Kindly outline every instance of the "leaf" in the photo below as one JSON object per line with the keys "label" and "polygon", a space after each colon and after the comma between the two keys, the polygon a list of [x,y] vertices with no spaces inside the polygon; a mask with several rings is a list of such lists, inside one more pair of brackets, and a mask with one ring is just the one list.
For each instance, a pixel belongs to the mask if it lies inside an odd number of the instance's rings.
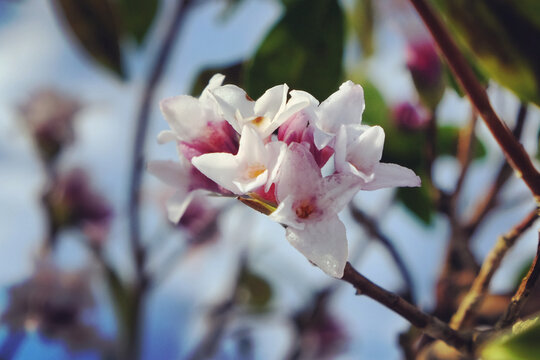
{"label": "leaf", "polygon": [[540,322],[538,317],[519,322],[514,325],[511,332],[506,333],[491,341],[481,350],[482,359],[487,360],[535,360],[540,359]]}
{"label": "leaf", "polygon": [[229,84],[233,84],[238,86],[243,87],[243,76],[244,64],[241,60],[227,65],[223,66],[214,67],[205,69],[199,72],[192,86],[190,93],[194,96],[199,96],[207,85],[212,76],[218,73],[225,75],[224,83]]}
{"label": "leaf", "polygon": [[108,0],[56,0],[60,14],[64,17],[65,23],[69,28],[79,43],[87,52],[92,58],[102,65],[111,70],[124,79],[125,75],[121,55],[118,30],[115,23],[114,13]]}
{"label": "leaf", "polygon": [[260,310],[267,306],[272,297],[272,289],[267,280],[251,271],[248,267],[244,267],[241,272],[237,291],[238,301],[254,308]]}
{"label": "leaf", "polygon": [[133,37],[139,45],[142,43],[155,18],[158,8],[159,0],[121,0],[117,3],[122,25],[122,31]]}
{"label": "leaf", "polygon": [[350,17],[353,28],[361,46],[364,56],[368,57],[372,55],[374,51],[374,19],[375,21],[374,9],[372,0],[356,0]]}
{"label": "leaf", "polygon": [[425,175],[419,174],[422,181],[422,187],[408,188],[404,187],[397,190],[396,195],[396,199],[400,201],[420,220],[426,225],[431,224],[434,214],[436,210],[434,198],[431,195],[427,185],[429,181]]}
{"label": "leaf", "polygon": [[343,12],[337,1],[319,0],[297,0],[289,3],[284,15],[268,34],[261,44],[251,62],[246,67],[246,90],[254,98],[259,97],[266,89],[281,83],[287,83],[291,88],[308,91],[318,99],[323,100],[337,89],[342,79],[342,57],[344,44],[344,25]]}
{"label": "leaf", "polygon": [[539,4],[537,0],[515,1],[493,0],[432,0],[438,7],[445,19],[467,53],[474,56],[475,61],[484,73],[514,92],[524,101],[530,101],[540,105],[540,26]]}

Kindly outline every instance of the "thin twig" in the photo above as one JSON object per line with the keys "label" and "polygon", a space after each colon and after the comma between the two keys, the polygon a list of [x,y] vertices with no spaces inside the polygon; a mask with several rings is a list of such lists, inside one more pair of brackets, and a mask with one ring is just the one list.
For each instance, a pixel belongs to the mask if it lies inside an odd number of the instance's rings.
{"label": "thin twig", "polygon": [[[497,202],[497,197],[504,184],[505,184],[512,174],[512,170],[510,166],[507,162],[504,162],[497,174],[495,179],[488,191],[482,199],[477,205],[470,219],[464,227],[467,234],[471,235],[475,232],[476,228],[480,225],[491,209],[493,209]],[[524,125],[527,113],[527,104],[522,103],[519,108],[516,120],[516,124],[513,130],[513,135],[518,139],[520,139]]]}
{"label": "thin twig", "polygon": [[441,340],[461,351],[468,354],[473,351],[473,340],[470,334],[458,332],[451,328],[445,323],[438,319],[428,314],[423,312],[399,296],[382,288],[375,284],[355,270],[351,264],[347,262],[342,279],[343,280],[353,285],[357,290],[357,295],[365,295],[376,301],[405,318],[414,326],[433,338]]}
{"label": "thin twig", "polygon": [[476,111],[472,110],[469,123],[460,131],[458,143],[458,152],[457,157],[461,167],[460,174],[456,183],[455,189],[451,196],[452,210],[455,213],[455,206],[463,185],[466,175],[468,172],[473,156],[473,152],[475,141],[475,129],[477,121],[477,116]]}
{"label": "thin twig", "polygon": [[539,232],[539,237],[536,255],[529,271],[522,281],[516,293],[512,298],[510,303],[505,313],[497,323],[495,327],[497,330],[502,329],[513,324],[519,316],[520,312],[534,287],[540,274],[540,264],[539,260],[540,254],[540,230]]}
{"label": "thin twig", "polygon": [[494,274],[499,267],[503,258],[508,251],[515,243],[519,236],[533,225],[539,216],[538,211],[535,209],[524,219],[510,231],[504,235],[499,237],[495,245],[491,250],[486,257],[479,273],[475,279],[469,291],[461,303],[457,311],[452,318],[450,322],[450,326],[455,329],[461,329],[473,322],[476,310],[483,299],[488,289],[491,280]]}
{"label": "thin twig", "polygon": [[461,86],[467,94],[472,104],[482,118],[500,146],[508,161],[518,176],[522,178],[535,197],[536,201],[540,203],[540,173],[536,170],[524,148],[516,139],[505,124],[500,119],[494,111],[485,90],[479,82],[444,25],[425,0],[410,0],[432,35],[442,53]]}
{"label": "thin twig", "polygon": [[406,285],[406,294],[410,296],[413,301],[414,301],[415,286],[411,275],[403,259],[390,239],[386,236],[383,233],[374,220],[369,217],[357,207],[351,203],[350,208],[351,214],[356,221],[363,226],[370,236],[374,238],[384,246],[391,256],[395,263]]}
{"label": "thin twig", "polygon": [[141,240],[139,215],[140,191],[142,180],[142,173],[144,166],[144,155],[146,134],[149,121],[149,115],[154,96],[155,90],[165,70],[182,21],[192,0],[179,0],[172,16],[172,20],[153,63],[149,77],[144,88],[136,123],[136,130],[133,150],[132,167],[129,191],[129,226],[131,247],[136,275],[133,293],[134,312],[130,330],[133,334],[128,335],[129,345],[132,349],[130,356],[135,359],[138,351],[137,347],[138,341],[139,321],[145,289],[148,281],[144,271],[146,252]]}

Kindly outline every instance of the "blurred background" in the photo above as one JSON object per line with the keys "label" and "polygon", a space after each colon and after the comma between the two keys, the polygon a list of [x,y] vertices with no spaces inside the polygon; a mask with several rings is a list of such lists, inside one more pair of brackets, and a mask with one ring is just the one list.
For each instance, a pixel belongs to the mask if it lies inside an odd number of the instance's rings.
{"label": "blurred background", "polygon": [[[149,160],[178,159],[174,144],[157,145],[156,135],[168,127],[159,111],[159,100],[184,93],[197,96],[215,72],[226,74],[226,82],[240,85],[255,99],[271,86],[285,82],[292,88],[306,90],[322,101],[348,78],[364,86],[366,103],[363,122],[382,125],[386,133],[384,160],[412,168],[423,180],[422,188],[360,192],[342,216],[347,228],[351,262],[372,281],[407,298],[422,309],[448,321],[493,243],[534,209],[534,201],[525,185],[512,173],[486,127],[476,117],[409,2],[400,0],[147,0],[52,0],[0,0],[0,359],[396,359],[409,357],[418,337],[405,320],[370,299],[356,296],[352,286],[326,276],[287,243],[282,227],[233,199],[197,197],[178,226],[167,222],[164,202],[174,191],[144,171]],[[538,164],[540,57],[540,12],[534,1],[513,5],[500,1],[464,2],[434,1],[490,95],[494,107]],[[534,221],[501,265],[490,287],[491,293],[480,309],[477,325],[492,324],[504,309],[535,254],[538,225]],[[538,297],[531,299],[529,313],[539,310]]]}

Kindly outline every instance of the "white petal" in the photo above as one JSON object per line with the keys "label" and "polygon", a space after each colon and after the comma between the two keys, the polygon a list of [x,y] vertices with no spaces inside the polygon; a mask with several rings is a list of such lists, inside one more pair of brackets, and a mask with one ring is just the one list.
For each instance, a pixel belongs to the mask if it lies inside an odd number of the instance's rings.
{"label": "white petal", "polygon": [[147,165],[147,171],[158,178],[165,183],[173,187],[180,188],[187,188],[190,175],[189,170],[185,165],[178,162],[168,160],[164,161],[157,160],[155,161],[150,161]]}
{"label": "white petal", "polygon": [[294,200],[294,196],[289,196],[282,201],[279,205],[277,209],[272,212],[269,216],[270,219],[284,225],[301,230],[305,228],[305,223],[297,221],[298,217],[292,207]]}
{"label": "white petal", "polygon": [[320,169],[308,149],[304,145],[297,143],[291,143],[284,157],[277,181],[277,200],[281,201],[291,194],[298,198],[303,198],[308,197],[317,192],[321,184],[322,177]]}
{"label": "white petal", "polygon": [[357,168],[367,174],[371,173],[375,165],[378,164],[382,156],[385,137],[384,130],[379,126],[374,126],[368,128],[356,139],[348,146],[347,153],[348,151],[347,159]]}
{"label": "white petal", "polygon": [[252,117],[254,114],[253,107],[254,109],[255,102],[249,98],[246,92],[242,89],[234,85],[228,84],[211,91],[210,92],[215,98],[219,105],[225,119],[230,122],[233,127],[239,132],[242,129],[237,129],[239,120],[236,114],[239,113],[243,119],[244,118]]}
{"label": "white petal", "polygon": [[221,86],[225,78],[225,75],[219,74],[220,73],[213,75],[208,84],[202,92],[200,98],[199,96],[199,100],[205,103],[209,103],[215,101],[214,97],[210,95],[210,91],[215,89]]}
{"label": "white petal", "polygon": [[287,98],[288,87],[285,83],[281,85],[275,86],[267,90],[256,102],[254,106],[254,115],[263,116],[268,118],[273,119],[280,110],[285,107],[286,102]]}
{"label": "white petal", "polygon": [[363,180],[352,174],[337,173],[330,176],[323,178],[323,183],[320,189],[320,193],[315,195],[319,198],[319,206],[324,209],[325,213],[332,213],[337,214],[351,201],[354,196],[360,189],[364,183]]}
{"label": "white petal", "polygon": [[182,95],[166,99],[160,102],[160,109],[171,128],[181,140],[190,140],[198,136],[205,127],[207,122],[212,119],[209,118],[208,110],[201,104],[199,100],[190,96]]}
{"label": "white petal", "polygon": [[159,133],[157,137],[157,140],[159,144],[162,144],[173,141],[177,141],[180,140],[176,133],[170,130],[164,130]]}
{"label": "white petal", "polygon": [[193,191],[187,194],[181,191],[177,191],[172,197],[168,199],[166,205],[167,209],[168,219],[172,222],[176,224],[178,223],[196,194],[196,191]]}
{"label": "white petal", "polygon": [[384,163],[379,163],[374,169],[374,179],[362,186],[362,190],[376,190],[381,188],[394,187],[416,187],[421,185],[421,180],[413,171],[409,169],[396,164]]}
{"label": "white petal", "polygon": [[348,250],[345,225],[335,216],[318,222],[307,223],[304,229],[301,230],[289,227],[286,232],[288,241],[310,261],[316,265],[327,274],[336,278],[342,278],[348,255]]}
{"label": "white petal", "polygon": [[267,152],[268,160],[267,167],[269,171],[269,174],[266,186],[265,187],[265,191],[268,192],[271,186],[277,179],[279,172],[287,151],[287,146],[284,142],[278,141],[274,141],[265,145]]}
{"label": "white petal", "polygon": [[342,124],[360,124],[363,111],[365,107],[363,90],[361,86],[348,81],[340,86],[339,90],[331,95],[323,102],[319,106],[318,112],[319,118],[316,125],[322,130],[335,134]]}
{"label": "white petal", "polygon": [[228,153],[207,153],[193,158],[191,161],[194,166],[206,176],[215,182],[219,185],[232,192],[238,194],[242,193],[233,182],[237,178],[239,165],[235,156]]}

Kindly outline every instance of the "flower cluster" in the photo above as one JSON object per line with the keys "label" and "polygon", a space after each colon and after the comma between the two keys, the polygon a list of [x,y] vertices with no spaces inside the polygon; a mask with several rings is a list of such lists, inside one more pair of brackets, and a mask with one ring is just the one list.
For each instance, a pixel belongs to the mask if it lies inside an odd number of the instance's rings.
{"label": "flower cluster", "polygon": [[307,92],[289,89],[285,84],[270,88],[256,102],[242,89],[233,85],[222,85],[225,76],[219,74],[214,76],[199,98],[183,95],[161,101],[161,110],[171,129],[158,134],[158,142],[175,141],[180,155],[180,163],[169,161],[154,161],[149,164],[149,171],[179,190],[168,203],[169,219],[178,222],[196,190],[206,190],[258,204],[274,220],[285,226],[288,241],[313,263],[331,276],[341,278],[348,255],[345,226],[338,218],[338,214],[359,190],[373,190],[385,187],[420,185],[420,179],[410,170],[395,164],[380,163],[384,141],[384,132],[381,127],[361,125],[364,103],[362,87],[350,81],[343,83],[337,92],[321,103]]}

